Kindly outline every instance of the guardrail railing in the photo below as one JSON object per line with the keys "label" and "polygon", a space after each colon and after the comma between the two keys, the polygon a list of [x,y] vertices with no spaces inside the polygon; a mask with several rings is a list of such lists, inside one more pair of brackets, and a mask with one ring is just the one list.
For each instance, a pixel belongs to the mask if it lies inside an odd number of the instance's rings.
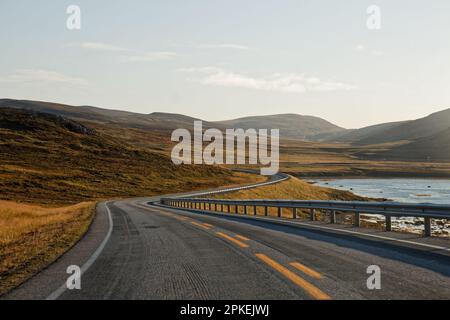
{"label": "guardrail railing", "polygon": [[349,201],[313,201],[291,200],[239,200],[217,199],[195,198],[162,198],[161,203],[168,206],[181,208],[233,213],[232,208],[234,208],[234,213],[239,213],[239,208],[242,208],[243,213],[256,215],[259,207],[264,208],[264,215],[268,216],[269,208],[277,208],[277,216],[281,218],[283,209],[290,209],[292,213],[291,218],[298,218],[297,213],[297,209],[309,209],[309,218],[314,222],[317,210],[328,212],[330,223],[336,223],[336,213],[354,213],[354,225],[360,227],[360,214],[377,214],[385,216],[385,231],[392,231],[392,217],[417,217],[424,218],[424,236],[431,236],[431,219],[450,219],[450,205],[418,204],[411,204],[392,202],[371,202]]}

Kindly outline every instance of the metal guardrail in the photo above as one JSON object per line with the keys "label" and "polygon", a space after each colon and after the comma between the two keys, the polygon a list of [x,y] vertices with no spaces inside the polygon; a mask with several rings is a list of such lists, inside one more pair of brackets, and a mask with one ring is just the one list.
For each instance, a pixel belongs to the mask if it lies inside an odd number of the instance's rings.
{"label": "metal guardrail", "polygon": [[354,225],[360,227],[360,213],[373,214],[377,214],[385,216],[385,227],[386,231],[392,231],[392,217],[419,217],[424,218],[424,236],[431,236],[431,219],[450,219],[450,205],[418,204],[409,204],[393,202],[328,201],[275,200],[235,200],[219,199],[185,198],[161,198],[161,203],[169,206],[190,209],[194,209],[225,212],[224,208],[227,208],[227,212],[231,213],[231,207],[234,207],[234,213],[238,213],[241,206],[245,215],[249,213],[248,207],[253,208],[252,214],[256,216],[258,207],[264,207],[264,216],[268,216],[268,208],[278,208],[278,217],[281,217],[282,210],[286,208],[292,210],[292,218],[297,218],[297,209],[310,209],[310,220],[315,220],[315,210],[322,210],[329,213],[330,223],[336,223],[336,212],[349,212],[355,214]]}
{"label": "metal guardrail", "polygon": [[[289,179],[289,175],[281,173],[279,173],[275,175],[268,181],[249,185],[225,188],[216,190],[200,192],[195,192],[194,196],[198,197],[199,196],[203,196],[217,194],[233,192],[243,190],[251,189],[264,186],[275,184],[279,183],[288,179]],[[244,171],[245,173],[244,169],[239,171]],[[175,198],[179,198],[181,197],[177,197]],[[247,171],[251,172],[250,170]]]}

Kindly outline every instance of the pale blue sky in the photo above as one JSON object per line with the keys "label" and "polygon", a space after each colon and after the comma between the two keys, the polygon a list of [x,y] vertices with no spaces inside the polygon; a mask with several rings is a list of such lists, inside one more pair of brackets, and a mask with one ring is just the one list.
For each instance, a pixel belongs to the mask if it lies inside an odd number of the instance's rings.
{"label": "pale blue sky", "polygon": [[[347,128],[358,127],[382,122],[417,118],[450,106],[450,0],[416,1],[338,1],[334,0],[288,1],[241,0],[167,1],[49,1],[1,0],[0,5],[0,97],[44,100],[80,105],[89,105],[147,113],[157,111],[181,113],[209,120],[227,119],[248,115],[291,113],[316,115]],[[66,8],[73,3],[81,7],[81,30],[71,31],[66,28]],[[373,4],[381,7],[381,30],[370,30],[366,27],[367,7]]]}

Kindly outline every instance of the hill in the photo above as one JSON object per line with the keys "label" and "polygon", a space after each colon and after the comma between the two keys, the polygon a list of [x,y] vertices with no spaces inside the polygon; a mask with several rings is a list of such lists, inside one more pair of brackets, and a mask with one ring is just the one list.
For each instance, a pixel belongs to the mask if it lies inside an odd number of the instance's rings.
{"label": "hill", "polygon": [[168,156],[132,146],[117,138],[112,138],[73,120],[57,115],[18,109],[0,108],[0,185],[1,191],[0,200],[16,200],[39,203],[75,203],[88,200],[130,196],[144,196],[230,184],[239,183],[249,179],[248,175],[242,177],[222,168],[207,166],[175,166]]}
{"label": "hill", "polygon": [[357,141],[358,144],[379,144],[383,143],[407,140],[410,141],[416,140],[421,138],[430,137],[446,130],[450,125],[450,109],[447,109],[416,120],[389,124],[385,124],[377,130]]}
{"label": "hill", "polygon": [[305,139],[310,136],[327,133],[332,133],[344,131],[346,130],[333,124],[323,119],[317,117],[294,114],[277,114],[279,115],[256,116],[239,118],[232,120],[215,122],[225,127],[249,129],[247,128],[263,129],[268,128],[266,129],[276,128],[280,129],[280,136],[284,138],[297,139]]}
{"label": "hill", "polygon": [[418,139],[410,143],[395,147],[390,150],[377,154],[378,157],[383,157],[390,160],[405,159],[416,161],[450,161],[450,122],[449,124],[449,128],[443,131],[428,137]]}
{"label": "hill", "polygon": [[[144,130],[161,131],[171,131],[178,128],[191,128],[194,121],[199,119],[179,114],[165,113],[159,112],[148,114],[135,113],[131,112],[107,109],[89,106],[74,106],[62,104],[46,102],[22,100],[4,99],[0,99],[0,107],[5,107],[9,108],[22,109],[58,115],[66,117],[83,122],[92,122],[102,124],[115,125],[121,127],[140,129]],[[204,127],[215,127],[212,123],[204,121]]]}
{"label": "hill", "polygon": [[350,143],[361,144],[361,141],[368,140],[373,136],[381,134],[386,131],[396,127],[407,122],[408,121],[402,121],[400,122],[396,122],[384,123],[370,126],[359,129],[351,129],[343,131],[332,133],[321,134],[310,137],[308,137],[312,140],[317,141],[340,142],[346,142]]}

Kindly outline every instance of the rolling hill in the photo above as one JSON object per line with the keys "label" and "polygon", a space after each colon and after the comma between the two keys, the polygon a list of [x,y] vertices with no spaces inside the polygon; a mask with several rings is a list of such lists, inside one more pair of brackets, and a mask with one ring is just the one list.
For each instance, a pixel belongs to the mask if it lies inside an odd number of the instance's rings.
{"label": "rolling hill", "polygon": [[297,139],[305,139],[310,136],[327,133],[335,133],[345,131],[345,129],[337,126],[323,119],[317,117],[294,114],[280,114],[276,115],[258,116],[240,118],[232,120],[215,122],[226,127],[249,129],[247,128],[264,129],[276,128],[280,129],[280,136],[284,138]]}
{"label": "rolling hill", "polygon": [[374,132],[361,138],[356,141],[357,144],[378,144],[406,140],[411,141],[435,135],[449,128],[450,126],[450,109],[446,109],[416,120],[389,124],[385,124]]}
{"label": "rolling hill", "polygon": [[164,193],[238,183],[249,179],[248,175],[243,177],[223,168],[208,166],[175,166],[168,156],[128,144],[122,140],[108,136],[74,120],[58,115],[20,109],[0,108],[0,187],[1,191],[0,200],[16,200],[37,203],[75,203],[88,200],[130,196],[140,196]]}
{"label": "rolling hill", "polygon": [[[344,129],[318,117],[288,114],[247,117],[224,121],[211,122],[203,121],[204,128],[254,128],[279,128],[281,139],[308,140],[320,147],[321,143],[339,143],[350,144],[352,148],[361,148],[351,153],[355,157],[385,159],[399,159],[409,161],[413,159],[438,159],[450,160],[450,156],[443,145],[450,126],[450,108],[416,120],[384,123],[353,130]],[[141,148],[157,152],[163,155],[168,153],[172,145],[170,138],[170,132],[178,128],[192,129],[193,123],[197,118],[179,114],[156,112],[149,114],[145,114],[105,109],[89,106],[74,106],[45,102],[5,99],[0,99],[0,107],[4,107],[48,113],[72,119],[77,122],[95,130],[104,137],[111,139],[118,139],[136,148]],[[436,146],[443,146],[431,152],[429,145]]]}
{"label": "rolling hill", "polygon": [[450,161],[450,127],[445,130],[431,136],[418,139],[410,143],[395,147],[390,150],[377,154],[377,156],[393,160],[397,159],[401,160],[406,159],[417,161]]}
{"label": "rolling hill", "polygon": [[[124,111],[112,110],[89,106],[74,106],[62,104],[46,102],[22,100],[4,99],[0,99],[0,107],[30,110],[63,116],[82,122],[86,121],[95,123],[113,125],[120,127],[132,128],[144,130],[171,131],[178,128],[192,128],[194,120],[199,120],[199,119],[183,115],[177,114],[157,112],[149,114],[143,114]],[[204,120],[203,124],[206,128],[216,126],[213,124]]]}
{"label": "rolling hill", "polygon": [[379,135],[386,131],[396,127],[402,124],[406,123],[406,121],[396,122],[384,123],[361,128],[362,129],[352,129],[331,133],[327,133],[308,137],[314,141],[342,142],[346,142],[350,143],[361,144],[361,140],[362,141],[366,140],[375,135]]}

